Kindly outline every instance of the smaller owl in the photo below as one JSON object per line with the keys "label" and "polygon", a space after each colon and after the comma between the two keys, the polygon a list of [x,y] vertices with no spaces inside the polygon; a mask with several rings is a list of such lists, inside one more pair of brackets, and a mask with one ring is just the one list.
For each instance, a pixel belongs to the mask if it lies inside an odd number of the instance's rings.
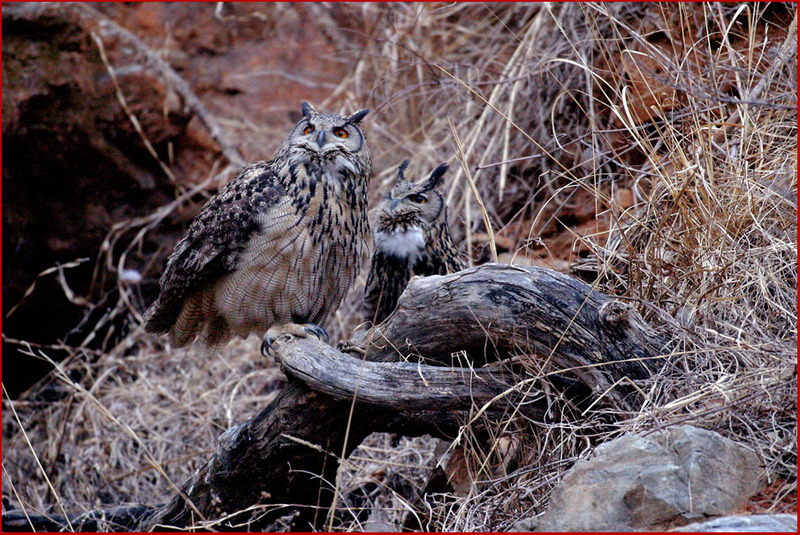
{"label": "smaller owl", "polygon": [[401,295],[412,276],[444,275],[462,270],[466,267],[454,244],[448,228],[446,203],[436,188],[440,186],[448,167],[447,163],[439,165],[424,182],[417,184],[405,180],[404,173],[410,161],[405,159],[399,167],[397,182],[378,209],[378,216],[374,234],[374,250],[364,296],[365,320],[378,324],[393,312]]}

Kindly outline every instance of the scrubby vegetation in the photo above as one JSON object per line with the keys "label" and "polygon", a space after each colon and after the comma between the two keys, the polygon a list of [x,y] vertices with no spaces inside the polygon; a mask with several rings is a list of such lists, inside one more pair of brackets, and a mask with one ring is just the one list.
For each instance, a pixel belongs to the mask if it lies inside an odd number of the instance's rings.
{"label": "scrubby vegetation", "polygon": [[[375,164],[373,200],[385,194],[395,178],[397,164],[407,156],[421,177],[443,161],[450,162],[448,199],[454,236],[474,264],[490,261],[492,240],[501,262],[542,265],[570,273],[633,305],[651,325],[669,337],[668,361],[641,391],[646,400],[639,411],[609,425],[597,426],[603,411],[579,411],[554,393],[552,419],[536,423],[513,413],[494,424],[489,448],[466,429],[458,454],[465,458],[455,494],[435,496],[427,506],[432,531],[506,530],[519,520],[542,512],[562,473],[595,444],[625,433],[688,423],[717,431],[757,451],[766,467],[769,489],[752,508],[758,511],[796,511],[797,435],[797,67],[795,6],[781,3],[721,4],[456,4],[312,4],[316,30],[332,43],[349,73],[316,109],[374,109],[368,127]],[[32,514],[74,512],[115,504],[164,502],[214,450],[217,435],[266,406],[285,379],[277,368],[263,363],[256,338],[231,343],[219,358],[202,362],[189,350],[174,350],[136,328],[144,306],[131,283],[120,278],[120,312],[133,328],[122,341],[103,351],[75,347],[50,378],[3,408],[3,508],[23,508]],[[399,527],[408,511],[402,489],[420,488],[445,448],[431,439],[374,435],[342,465],[341,491],[369,489],[360,504],[339,502],[335,529],[360,530],[367,519]],[[363,279],[337,314],[330,331],[334,339],[347,339],[359,322]],[[492,228],[488,230],[467,179],[474,181]],[[144,233],[161,218],[152,216],[127,225]],[[48,348],[29,346],[30,358],[48,359]],[[523,355],[532,376],[538,373],[536,355]],[[265,7],[273,16],[293,6]],[[462,146],[466,165],[457,160],[456,145]],[[111,244],[120,239],[119,226],[108,236]]]}

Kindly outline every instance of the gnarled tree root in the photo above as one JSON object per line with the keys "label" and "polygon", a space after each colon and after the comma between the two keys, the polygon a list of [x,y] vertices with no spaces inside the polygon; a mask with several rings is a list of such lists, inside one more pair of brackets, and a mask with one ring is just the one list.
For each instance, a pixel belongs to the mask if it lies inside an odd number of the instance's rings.
{"label": "gnarled tree root", "polygon": [[[180,493],[164,506],[141,510],[122,528],[140,531],[194,528],[247,530],[262,528],[282,515],[294,514],[294,527],[303,530],[322,527],[333,497],[333,485],[341,454],[348,455],[371,433],[383,431],[412,436],[425,434],[451,439],[470,417],[474,422],[476,411],[501,411],[525,398],[524,413],[540,418],[546,409],[545,396],[537,392],[537,381],[546,381],[589,403],[600,403],[622,413],[636,409],[641,402],[635,383],[648,377],[661,357],[664,340],[647,326],[635,310],[581,282],[548,269],[490,264],[448,275],[412,279],[392,315],[385,322],[351,340],[344,353],[312,338],[276,342],[276,357],[290,381],[271,404],[253,418],[223,433],[214,456],[183,485]],[[526,362],[510,374],[510,362]]]}

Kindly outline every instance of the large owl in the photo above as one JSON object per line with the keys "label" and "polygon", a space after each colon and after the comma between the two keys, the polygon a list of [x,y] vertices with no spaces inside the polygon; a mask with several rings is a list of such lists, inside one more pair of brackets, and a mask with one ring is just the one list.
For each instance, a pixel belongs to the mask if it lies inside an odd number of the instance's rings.
{"label": "large owl", "polygon": [[170,343],[180,348],[196,339],[196,348],[202,356],[216,353],[235,335],[244,337],[254,332],[263,334],[262,352],[269,351],[270,343],[283,333],[303,337],[310,333],[327,339],[324,322],[338,307],[356,279],[368,253],[369,226],[367,207],[367,190],[371,172],[371,155],[360,123],[369,110],[361,110],[348,117],[318,113],[307,103],[302,103],[302,117],[271,161],[252,163],[205,204],[171,254],[160,282],[160,295],[145,314],[145,331],[169,334]]}
{"label": "large owl", "polygon": [[400,165],[396,184],[379,207],[377,224],[374,234],[374,250],[364,296],[365,320],[376,324],[382,322],[395,308],[398,300],[412,276],[444,275],[465,269],[465,263],[458,253],[449,231],[447,220],[447,208],[442,196],[437,190],[448,167],[447,163],[439,165],[424,182],[417,184],[405,180],[404,173],[410,161],[405,159]]}

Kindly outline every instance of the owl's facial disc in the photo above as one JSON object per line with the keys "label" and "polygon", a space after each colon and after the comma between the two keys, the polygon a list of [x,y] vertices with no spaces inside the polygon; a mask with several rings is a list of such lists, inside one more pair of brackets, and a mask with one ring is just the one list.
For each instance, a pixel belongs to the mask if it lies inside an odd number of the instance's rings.
{"label": "owl's facial disc", "polygon": [[395,219],[400,220],[412,221],[416,223],[421,224],[423,220],[421,216],[422,211],[420,207],[411,204],[407,202],[403,202],[402,204],[392,211]]}
{"label": "owl's facial disc", "polygon": [[313,156],[319,156],[329,160],[334,160],[340,154],[357,152],[362,148],[363,142],[362,132],[353,124],[344,119],[338,124],[327,119],[320,119],[320,116],[311,116],[303,119],[295,129],[297,136],[297,147]]}
{"label": "owl's facial disc", "polygon": [[415,227],[419,227],[425,224],[421,216],[421,212],[419,208],[409,204],[411,203],[402,202],[393,208],[391,205],[384,205],[382,209],[379,213],[378,229],[393,229]]}

